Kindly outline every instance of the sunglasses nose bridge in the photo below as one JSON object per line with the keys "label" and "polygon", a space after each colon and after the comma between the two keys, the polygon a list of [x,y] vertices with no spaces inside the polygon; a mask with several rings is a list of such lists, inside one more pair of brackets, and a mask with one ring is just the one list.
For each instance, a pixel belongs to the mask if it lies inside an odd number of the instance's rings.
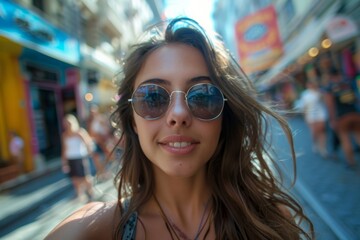
{"label": "sunglasses nose bridge", "polygon": [[176,93],[180,93],[184,94],[185,99],[186,101],[186,93],[184,91],[176,90],[171,92],[169,97],[171,102],[172,102],[172,98],[175,92]]}
{"label": "sunglasses nose bridge", "polygon": [[[169,96],[170,101],[169,106],[169,108],[173,106],[170,105],[178,104],[182,105],[181,104],[181,101],[184,99],[185,102],[184,102],[187,107],[187,100],[186,96],[187,98],[186,92],[179,90],[174,90],[176,91],[172,91]],[[183,99],[180,95],[181,95],[184,94],[184,98]],[[179,100],[180,102],[178,102]],[[178,96],[180,97],[177,97]]]}

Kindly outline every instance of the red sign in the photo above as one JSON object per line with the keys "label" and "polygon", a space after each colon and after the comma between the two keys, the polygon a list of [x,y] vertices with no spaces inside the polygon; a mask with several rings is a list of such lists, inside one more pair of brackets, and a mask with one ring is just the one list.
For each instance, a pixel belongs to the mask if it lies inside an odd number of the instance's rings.
{"label": "red sign", "polygon": [[279,58],[283,54],[283,50],[277,23],[276,11],[272,5],[269,6],[253,14],[247,16],[237,22],[235,27],[235,31],[237,43],[237,47],[240,59],[240,64],[246,73],[250,74],[259,71],[265,70],[271,67]]}

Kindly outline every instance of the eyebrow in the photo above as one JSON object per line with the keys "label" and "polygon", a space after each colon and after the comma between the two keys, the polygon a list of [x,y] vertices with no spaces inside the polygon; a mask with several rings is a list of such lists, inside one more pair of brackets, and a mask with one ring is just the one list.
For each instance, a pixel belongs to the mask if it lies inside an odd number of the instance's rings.
{"label": "eyebrow", "polygon": [[191,77],[190,82],[194,82],[195,83],[200,82],[204,80],[209,80],[210,81],[211,80],[210,76],[200,76],[196,77],[192,78]]}
{"label": "eyebrow", "polygon": [[150,78],[152,79],[148,79],[142,82],[140,85],[147,84],[154,84],[165,85],[169,85],[169,82],[167,80],[158,78]]}
{"label": "eyebrow", "polygon": [[[153,84],[166,85],[170,85],[170,82],[167,80],[159,78],[150,78],[152,79],[148,79],[142,82],[140,85],[147,84]],[[191,78],[188,82],[192,83],[196,83],[201,82],[205,80],[211,80],[210,76],[196,76],[198,77]]]}

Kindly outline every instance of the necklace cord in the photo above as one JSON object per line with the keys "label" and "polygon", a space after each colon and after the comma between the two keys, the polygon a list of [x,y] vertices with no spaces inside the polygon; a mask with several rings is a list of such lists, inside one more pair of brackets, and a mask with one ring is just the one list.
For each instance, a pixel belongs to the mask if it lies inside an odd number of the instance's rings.
{"label": "necklace cord", "polygon": [[174,229],[172,229],[171,225],[162,208],[158,200],[154,194],[155,203],[156,202],[160,210],[161,215],[165,223],[167,229],[170,235],[172,240],[174,240],[173,233],[174,233],[177,239],[180,240],[179,236],[176,233]]}
{"label": "necklace cord", "polygon": [[146,229],[144,224],[140,217],[138,217],[138,220],[144,231],[145,240],[146,240]]}
{"label": "necklace cord", "polygon": [[[174,240],[173,234],[174,232],[174,234],[178,240],[181,240],[181,238],[188,240],[192,240],[190,238],[186,236],[187,235],[178,228],[174,223],[169,220],[155,195],[153,195],[154,198],[160,210],[161,215],[165,223],[167,229],[170,235],[172,240]],[[201,233],[207,224],[206,224],[210,218],[211,212],[207,215],[205,222],[204,221],[205,215],[209,206],[210,198],[209,198],[204,209],[198,229],[195,235],[194,240],[198,240],[199,237]],[[209,232],[211,224],[211,219],[210,222],[205,234],[204,239],[206,238]],[[181,237],[179,237],[178,233],[179,233]]]}
{"label": "necklace cord", "polygon": [[[213,221],[213,217],[210,218],[212,219],[210,219],[208,227],[204,235],[203,240],[205,240],[207,237],[210,231],[211,226]],[[211,212],[211,215],[213,215],[212,211],[210,212],[209,215],[210,217],[210,214]],[[209,218],[208,216],[208,220]]]}
{"label": "necklace cord", "polygon": [[[208,220],[209,222],[210,216],[211,215],[212,215],[210,211],[205,221],[202,226],[199,230],[195,237],[194,236],[194,240],[198,240],[199,237],[201,233],[207,224]],[[211,224],[211,219],[210,222],[205,234],[203,239],[205,239],[208,232],[210,228]]]}
{"label": "necklace cord", "polygon": [[199,223],[198,229],[195,235],[194,240],[197,240],[198,238],[205,226],[207,221],[208,221],[210,215],[210,211],[207,217],[205,222],[203,222],[205,215],[207,211],[208,205],[209,207],[210,197],[205,206],[204,212],[201,218],[200,225]]}
{"label": "necklace cord", "polygon": [[174,240],[173,233],[174,233],[177,239],[180,240],[180,239],[179,237],[176,233],[171,227],[168,223],[168,222],[165,221],[165,218],[164,221],[167,229],[170,234],[172,240]]}

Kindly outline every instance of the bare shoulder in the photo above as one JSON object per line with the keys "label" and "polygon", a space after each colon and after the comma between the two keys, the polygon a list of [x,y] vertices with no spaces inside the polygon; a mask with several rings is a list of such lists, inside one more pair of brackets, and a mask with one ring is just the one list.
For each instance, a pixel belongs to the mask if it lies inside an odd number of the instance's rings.
{"label": "bare shoulder", "polygon": [[111,239],[111,235],[113,231],[113,227],[117,224],[119,218],[116,213],[117,206],[115,202],[93,202],[87,204],[78,210],[65,219],[54,228],[48,235],[45,239],[48,240],[66,239],[70,240],[75,239]]}
{"label": "bare shoulder", "polygon": [[86,129],[82,128],[80,128],[77,134],[81,136],[83,136],[86,135],[84,136],[88,135],[88,131],[87,133]]}

